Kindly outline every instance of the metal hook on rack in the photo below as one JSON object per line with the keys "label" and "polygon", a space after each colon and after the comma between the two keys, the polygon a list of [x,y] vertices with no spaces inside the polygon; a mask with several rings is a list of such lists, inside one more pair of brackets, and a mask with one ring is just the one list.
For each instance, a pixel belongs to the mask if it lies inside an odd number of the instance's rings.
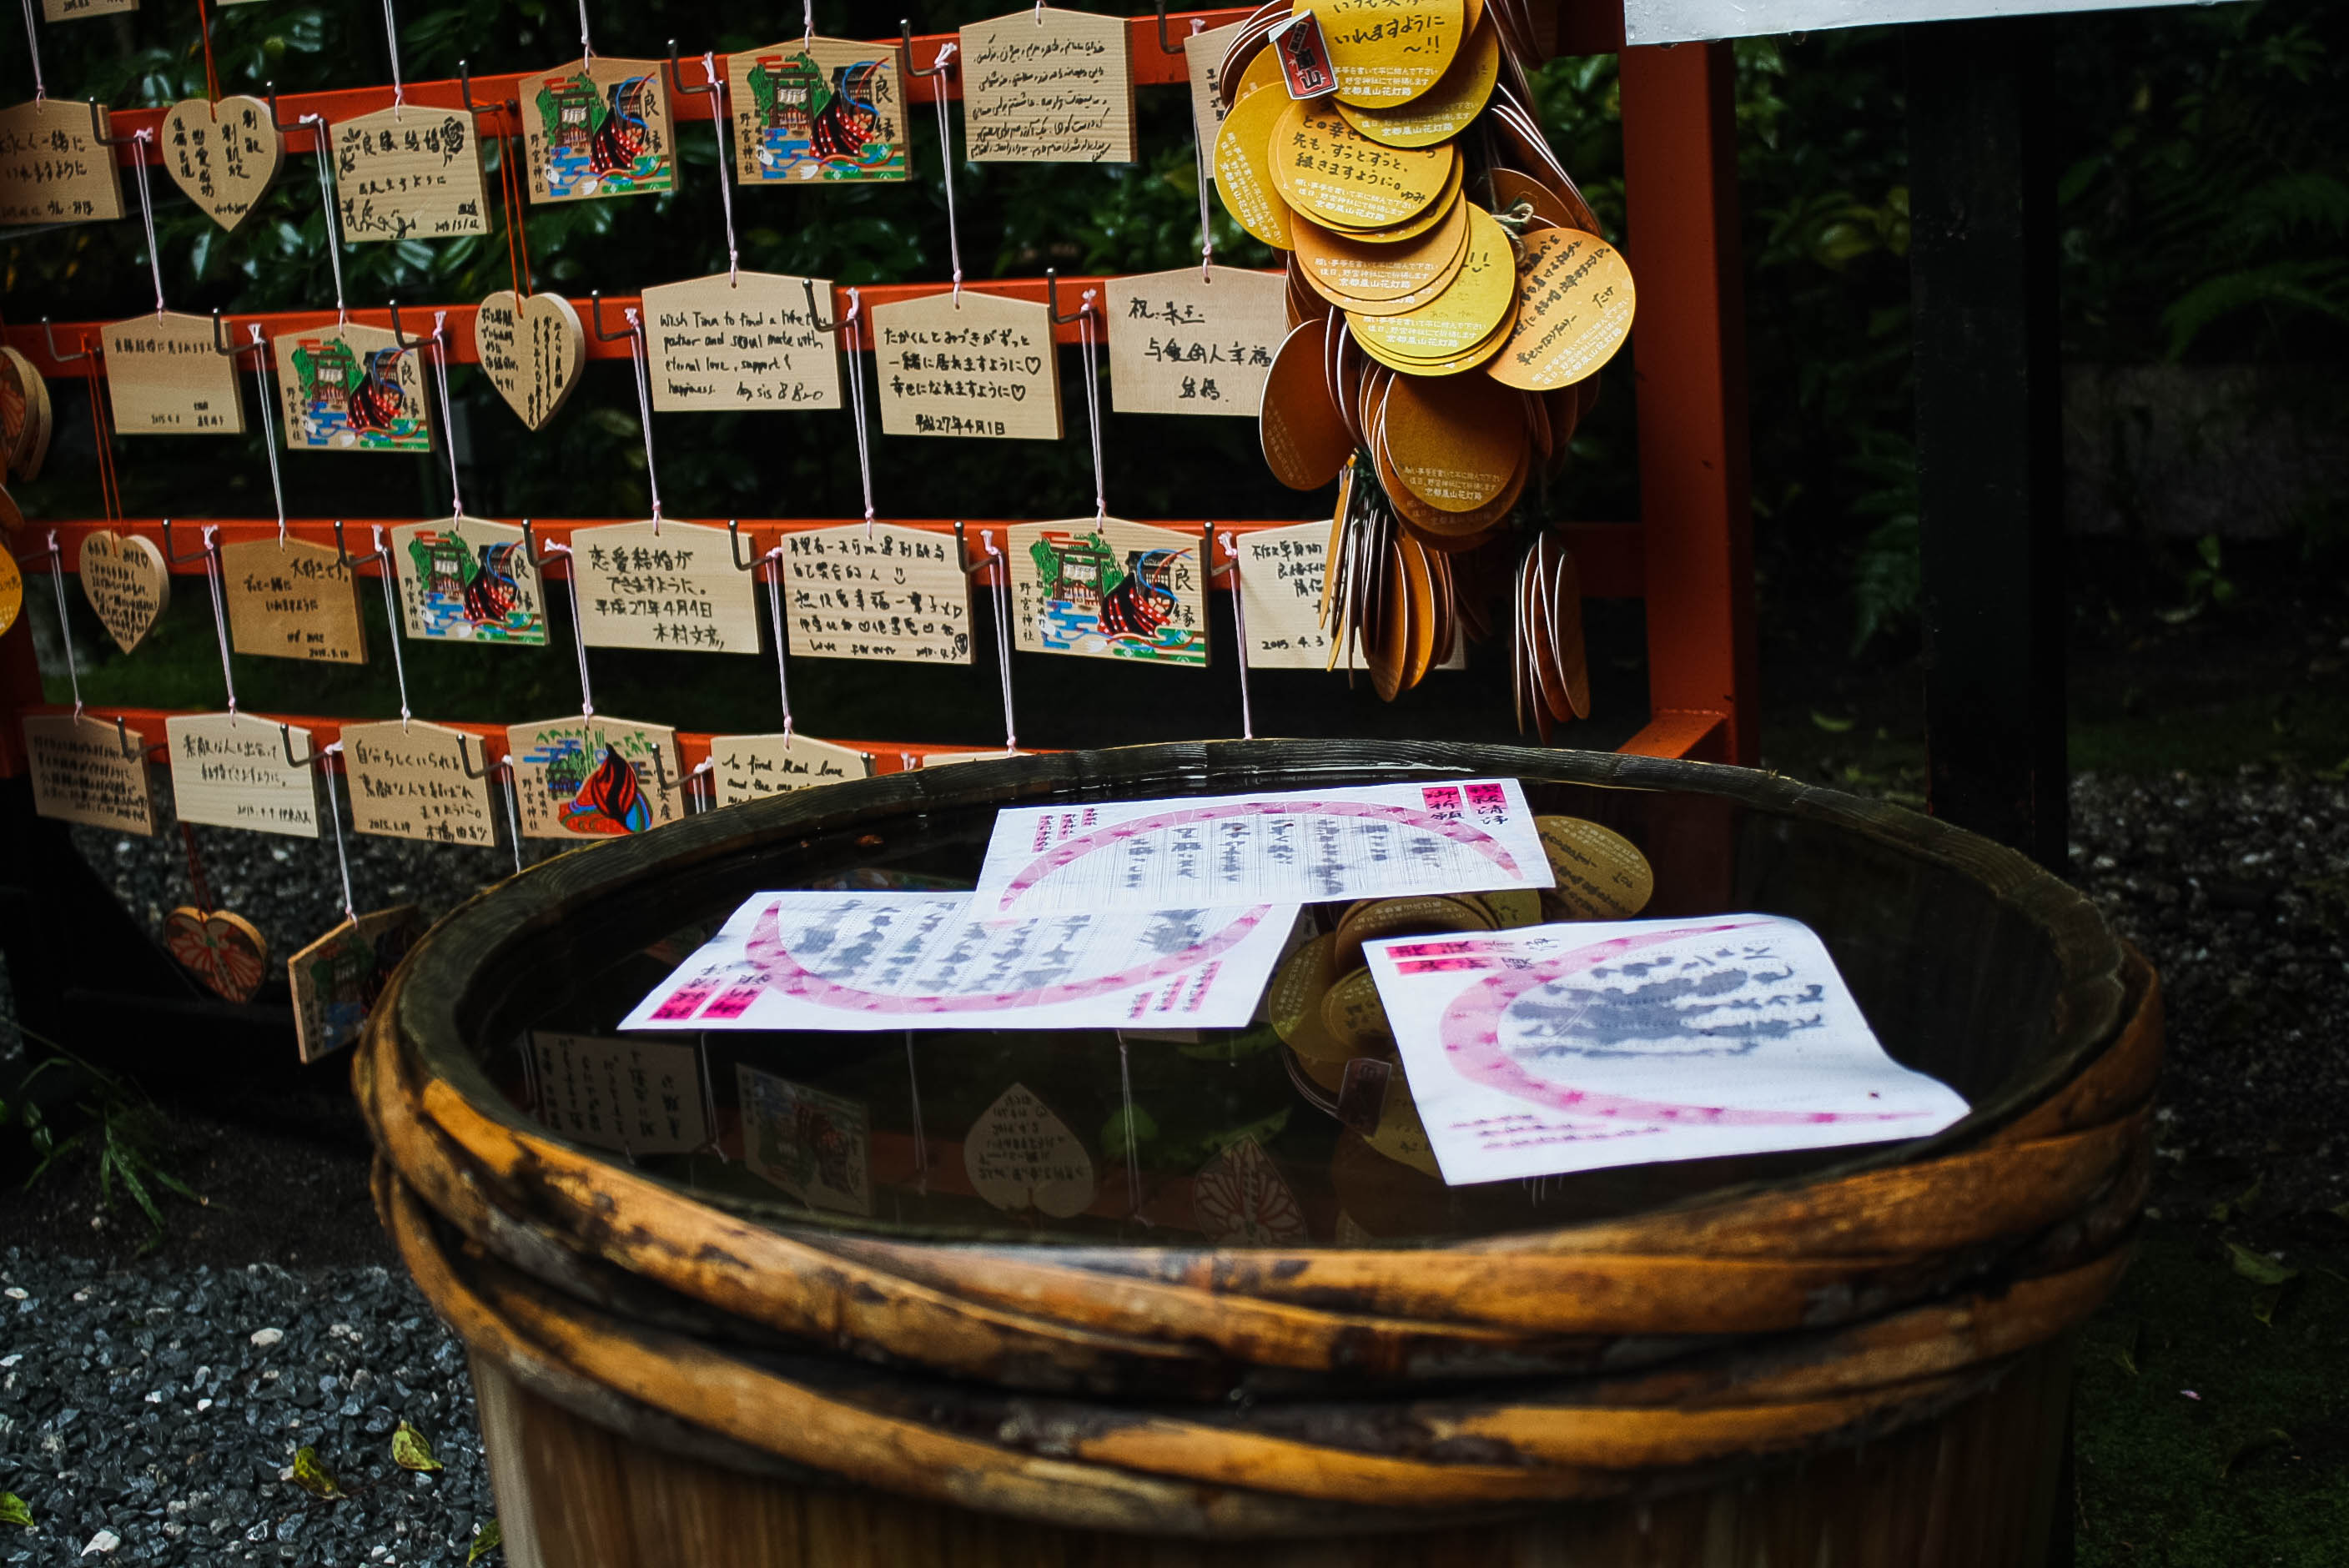
{"label": "metal hook on rack", "polygon": [[[481,738],[466,735],[460,738],[460,766],[466,777],[474,779],[487,779],[501,772],[507,774],[504,794],[516,873],[523,870],[517,802],[518,783],[511,751],[492,762],[488,759],[488,742]],[[485,765],[475,770],[471,760],[471,745],[480,745]]]}
{"label": "metal hook on rack", "polygon": [[302,129],[314,119],[318,124],[319,153],[324,157],[327,150],[326,119],[323,115],[299,115],[295,122],[286,122],[281,117],[278,96],[273,80],[264,83],[264,92],[274,127],[281,135]]}
{"label": "metal hook on rack", "polygon": [[851,325],[856,321],[861,311],[861,300],[854,297],[850,310],[836,321],[828,321],[824,319],[816,303],[812,279],[802,278],[802,283],[812,325],[818,332],[836,332]]}
{"label": "metal hook on rack", "polygon": [[677,41],[673,38],[667,41],[668,55],[667,63],[671,90],[680,96],[714,96],[719,91],[719,82],[714,76],[699,87],[688,87],[683,83]]}
{"label": "metal hook on rack", "polygon": [[471,91],[469,65],[467,60],[459,60],[459,77],[460,88],[460,100],[465,109],[478,116],[495,111],[518,113],[520,106],[518,98],[507,98],[485,104],[476,102]]}
{"label": "metal hook on rack", "polygon": [[905,51],[905,75],[918,78],[935,77],[947,74],[950,67],[943,57],[940,62],[926,69],[915,67],[912,63],[913,42],[909,21],[901,18],[901,46]]}
{"label": "metal hook on rack", "polygon": [[330,758],[341,751],[339,740],[323,748],[313,746],[311,753],[307,758],[297,758],[293,754],[290,738],[290,726],[281,720],[277,725],[281,735],[281,744],[288,768],[319,769],[326,765]]}
{"label": "metal hook on rack", "polygon": [[411,339],[405,332],[399,308],[395,299],[387,302],[391,327],[397,344],[400,348],[412,351],[420,349],[439,340],[441,335],[438,328],[431,334]]}
{"label": "metal hook on rack", "polygon": [[150,139],[151,133],[146,130],[135,130],[122,137],[106,135],[100,118],[100,105],[93,99],[88,105],[92,124],[91,137],[94,142],[106,147],[129,146]]}
{"label": "metal hook on rack", "polygon": [[[1181,56],[1186,52],[1182,45],[1169,44],[1167,30],[1167,11],[1165,0],[1158,0],[1156,10],[1157,40],[1162,52],[1169,55]],[[1201,31],[1202,24],[1195,18],[1193,24],[1194,32]]]}
{"label": "metal hook on rack", "polygon": [[727,528],[730,537],[730,553],[734,566],[739,572],[756,572],[766,558],[759,553],[755,539],[751,540],[752,554],[747,562],[741,555],[739,519],[729,519]]}
{"label": "metal hook on rack", "polygon": [[254,335],[253,340],[241,344],[233,341],[233,318],[224,318],[217,308],[212,314],[214,348],[222,355],[232,358],[255,348],[264,346],[268,340],[259,337],[259,324],[250,324]]}
{"label": "metal hook on rack", "polygon": [[166,560],[172,564],[187,563],[219,554],[213,530],[207,525],[199,548],[195,552],[185,554],[179,553],[172,542],[173,522],[168,516],[160,521]]}
{"label": "metal hook on rack", "polygon": [[41,325],[51,358],[57,363],[71,363],[98,357],[88,346],[88,339],[86,335],[83,340],[85,346],[79,352],[69,354],[60,351],[55,342],[50,318],[44,316],[41,320]]}
{"label": "metal hook on rack", "polygon": [[601,315],[600,291],[591,291],[591,327],[596,339],[603,342],[632,341],[636,335],[634,325],[627,325],[619,333],[610,333],[605,329]]}
{"label": "metal hook on rack", "polygon": [[572,553],[569,543],[554,543],[547,546],[543,553],[540,552],[535,538],[533,521],[525,517],[520,524],[523,535],[523,543],[525,555],[534,569],[541,569],[557,560],[569,560]]}
{"label": "metal hook on rack", "polygon": [[1056,269],[1046,269],[1050,306],[1050,319],[1054,325],[1077,323],[1094,312],[1094,304],[1090,297],[1083,299],[1076,312],[1065,315],[1061,312],[1059,304]]}
{"label": "metal hook on rack", "polygon": [[381,562],[388,570],[391,563],[391,551],[378,537],[377,549],[369,554],[354,557],[347,550],[345,520],[337,518],[335,522],[337,562],[342,568],[355,574],[363,567]]}

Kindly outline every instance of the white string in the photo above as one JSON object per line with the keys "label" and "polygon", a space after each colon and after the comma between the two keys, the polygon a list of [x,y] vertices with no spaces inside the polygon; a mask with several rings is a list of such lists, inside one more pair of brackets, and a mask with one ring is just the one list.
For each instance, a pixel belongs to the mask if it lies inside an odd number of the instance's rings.
{"label": "white string", "polygon": [[384,0],[384,14],[394,91],[394,108],[397,119],[404,107],[404,88],[401,77],[399,48],[392,0]]}
{"label": "white string", "polygon": [[222,570],[216,543],[217,528],[206,525],[202,535],[206,560],[206,573],[212,606],[226,695],[226,710],[233,719],[238,707],[231,666],[229,636],[222,581]]}
{"label": "white string", "polygon": [[991,532],[982,536],[987,554],[999,563],[991,594],[997,624],[999,662],[1006,729],[1006,752],[1016,753],[1018,747],[1013,700],[1011,649],[1008,588],[1009,562],[994,543]]}
{"label": "white string", "polygon": [[705,1106],[705,1124],[710,1130],[709,1140],[704,1147],[716,1155],[722,1165],[730,1164],[718,1136],[719,1121],[710,1069],[707,1037],[705,1033],[697,1037],[697,1057],[700,1068]]}
{"label": "white string", "polygon": [[[850,405],[855,435],[868,541],[872,538],[875,511],[869,453],[869,432],[862,387],[861,356],[852,337],[846,351],[850,392]],[[850,311],[838,325],[844,329],[856,321],[861,310],[861,293],[855,288],[850,289]]]}
{"label": "white string", "polygon": [[905,1033],[908,1067],[911,1117],[915,1138],[915,1168],[918,1176],[926,1176],[928,1169],[926,1132],[923,1121],[914,1050],[915,1031],[909,1030]]}
{"label": "white string", "polygon": [[1131,1217],[1141,1220],[1142,1197],[1138,1163],[1137,1132],[1135,1129],[1130,1071],[1129,1047],[1121,1030],[1119,1038],[1122,1107],[1127,1164],[1127,1179]]}
{"label": "white string", "polygon": [[593,717],[594,712],[582,614],[580,577],[571,546],[566,544],[549,544],[545,552],[550,555],[558,554],[573,561],[573,570],[569,580],[574,646],[580,678],[582,696],[582,716]]}
{"label": "white string", "polygon": [[1095,290],[1085,291],[1078,316],[1081,350],[1084,366],[1084,380],[1092,460],[1096,482],[1096,521],[1106,521],[1105,485],[1102,449],[1102,435],[1099,397],[1097,352],[1091,326]]}
{"label": "white string", "polygon": [[437,380],[442,434],[447,449],[451,478],[452,520],[460,521],[465,515],[460,490],[458,459],[453,438],[453,418],[449,384],[448,346],[443,335],[447,311],[436,311],[432,343],[439,352],[431,360],[438,373]]}
{"label": "white string", "polygon": [[[264,451],[268,461],[278,520],[278,543],[281,551],[285,547],[287,534],[287,516],[283,490],[274,419],[274,392],[269,373],[268,354],[264,351],[255,359],[258,398],[264,436]],[[261,328],[257,324],[249,324],[253,347],[266,348]]]}
{"label": "white string", "polygon": [[[1223,545],[1233,553],[1231,562],[1225,570],[1231,575],[1235,624],[1243,721],[1243,739],[1254,740],[1248,675],[1250,647],[1247,632],[1244,605],[1244,585],[1241,580],[1240,555],[1237,538],[1226,531],[1222,537]],[[1210,549],[1212,552],[1214,536],[1210,530]]]}
{"label": "white string", "polygon": [[593,55],[589,33],[589,26],[586,0],[579,0],[580,40],[583,55],[583,64],[592,62]]}
{"label": "white string", "polygon": [[[329,800],[329,813],[334,828],[336,850],[341,880],[344,909],[347,919],[356,921],[357,915],[345,839],[342,829],[338,793],[332,763],[322,764],[319,769],[325,776]],[[329,744],[320,755],[330,757],[343,752],[342,742]]]}
{"label": "white string", "polygon": [[[522,834],[519,823],[517,799],[518,778],[510,756],[492,768],[485,768],[485,772],[504,771],[506,778],[506,787],[503,792],[507,811],[514,865],[517,874],[523,870],[522,852]],[[483,756],[486,761],[486,741],[479,741],[483,749]]]}
{"label": "white string", "polygon": [[1034,19],[1035,25],[1040,27],[1044,23],[1045,0],[1036,0],[1034,11]]}
{"label": "white string", "polygon": [[298,125],[316,125],[317,178],[326,218],[325,227],[336,291],[338,323],[347,325],[348,321],[339,250],[339,216],[336,209],[332,173],[331,128],[323,115],[309,114],[299,117]]}
{"label": "white string", "polygon": [[411,717],[401,643],[402,613],[398,594],[394,562],[385,546],[383,527],[377,523],[372,530],[388,617],[388,627],[394,660],[401,723],[405,730]]}
{"label": "white string", "polygon": [[74,699],[74,717],[78,721],[82,717],[85,707],[78,685],[78,661],[75,655],[63,577],[60,548],[57,532],[53,529],[47,534],[47,551],[51,562],[51,578],[57,603],[59,634],[67,666]]}
{"label": "white string", "polygon": [[[1197,135],[1195,129],[1195,153],[1200,229],[1202,283],[1210,283],[1213,250],[1210,191],[1212,177],[1211,150],[1206,140]],[[1195,35],[1205,26],[1202,21],[1195,19],[1192,26]]]}
{"label": "white string", "polygon": [[[710,778],[715,766],[715,757],[705,759],[688,772],[683,781],[686,813],[690,814],[706,814],[717,809],[714,778]],[[705,780],[700,790],[696,789],[696,779]],[[696,799],[705,799],[706,803],[697,807]]]}
{"label": "white string", "polygon": [[625,314],[630,328],[632,366],[640,415],[640,426],[645,449],[651,521],[655,538],[659,536],[662,513],[655,464],[650,417],[651,410],[646,360],[647,353],[645,328],[637,310],[631,307]]}
{"label": "white string", "polygon": [[703,61],[713,99],[713,129],[719,142],[718,170],[729,261],[730,284],[739,287],[739,253],[732,215],[729,165],[731,156],[731,132],[727,106],[727,82],[716,72],[714,51],[707,51]]}
{"label": "white string", "polygon": [[813,0],[803,0],[803,46],[812,46],[814,35]]}
{"label": "white string", "polygon": [[783,717],[782,735],[788,750],[793,732],[794,724],[788,687],[782,606],[784,569],[782,546],[779,544],[769,551],[763,560],[771,566],[769,604],[771,624],[778,670],[780,700]]}
{"label": "white string", "polygon": [[150,130],[142,129],[134,133],[136,144],[133,167],[139,195],[155,294],[156,313],[160,320],[166,309],[160,263],[160,253],[153,219],[150,191],[145,156],[145,145],[153,139]]}
{"label": "white string", "polygon": [[[946,200],[951,269],[952,298],[957,310],[963,280],[954,188],[954,158],[947,93],[941,81],[934,95],[940,148],[941,170]],[[947,70],[958,45],[947,42],[935,57],[932,74],[941,74]]]}
{"label": "white string", "polygon": [[46,101],[46,91],[32,0],[24,0],[23,6],[27,35],[29,55],[36,81],[36,104]]}

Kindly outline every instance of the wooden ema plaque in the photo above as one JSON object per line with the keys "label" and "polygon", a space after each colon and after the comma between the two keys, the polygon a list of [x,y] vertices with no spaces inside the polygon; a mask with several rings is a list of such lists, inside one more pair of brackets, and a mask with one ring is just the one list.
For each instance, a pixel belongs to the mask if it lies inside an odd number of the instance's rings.
{"label": "wooden ema plaque", "polygon": [[989,1204],[1008,1213],[1036,1212],[1064,1220],[1091,1207],[1097,1187],[1096,1172],[1088,1150],[1059,1116],[1024,1085],[1014,1083],[968,1129],[963,1149],[966,1171],[973,1189]]}
{"label": "wooden ema plaque", "polygon": [[119,170],[110,150],[97,139],[111,133],[109,113],[103,108],[78,100],[42,99],[0,109],[0,225],[54,224],[115,221],[125,215]]}
{"label": "wooden ema plaque", "polygon": [[358,833],[480,847],[494,847],[499,836],[489,779],[486,775],[485,747],[470,734],[422,722],[397,720],[344,727],[341,736],[353,826]]}
{"label": "wooden ema plaque", "polygon": [[[1320,623],[1319,614],[1330,530],[1329,522],[1309,523],[1234,534],[1234,547],[1239,561],[1238,583],[1246,633],[1245,654],[1250,668],[1327,670],[1337,667],[1331,634]],[[1465,668],[1465,637],[1457,637],[1450,657],[1432,667],[1452,671]],[[1359,645],[1346,667],[1360,672],[1367,667]]]}
{"label": "wooden ema plaque", "polygon": [[586,351],[584,326],[570,302],[560,294],[517,294],[502,290],[483,298],[475,317],[476,346],[483,371],[499,394],[531,429],[542,428],[574,390]]}
{"label": "wooden ema plaque", "polygon": [[333,123],[334,189],[345,242],[453,238],[488,233],[488,196],[476,118],[464,110],[405,105]]}
{"label": "wooden ema plaque", "polygon": [[871,777],[872,758],[856,750],[802,737],[773,735],[713,737],[710,744],[711,777],[716,804],[723,807],[844,779]]}
{"label": "wooden ema plaque", "polygon": [[541,203],[657,192],[675,188],[674,136],[663,62],[600,57],[569,64],[520,83],[531,201]]}
{"label": "wooden ema plaque", "polygon": [[1019,649],[1200,666],[1208,659],[1207,621],[1198,536],[1110,518],[1015,525],[1009,530],[1012,615]]}
{"label": "wooden ema plaque", "polygon": [[730,114],[735,167],[744,188],[792,183],[905,181],[911,170],[904,93],[904,50],[896,45],[817,37],[793,39],[761,48],[736,51],[728,57],[727,106]]}
{"label": "wooden ema plaque", "polygon": [[967,665],[971,661],[969,588],[951,540],[943,535],[877,522],[792,532],[783,541],[784,587],[790,650],[794,656],[877,659],[919,663]]}
{"label": "wooden ema plaque", "polygon": [[[1212,150],[1226,111],[1221,94],[1221,69],[1224,57],[1247,24],[1243,22],[1185,36],[1183,41],[1196,147]],[[1204,175],[1213,180],[1212,157],[1200,160]]]}
{"label": "wooden ema plaque", "polygon": [[310,330],[280,334],[272,343],[287,448],[290,451],[429,452],[432,446],[423,369],[419,353],[401,346],[391,331],[357,325],[331,325]]}
{"label": "wooden ema plaque", "polygon": [[[287,761],[279,723],[253,716],[224,714],[170,716],[166,727],[175,810],[180,821],[313,839],[320,837],[319,769]],[[311,733],[297,727],[290,729],[293,756],[305,759],[313,755]]]}
{"label": "wooden ema plaque", "polygon": [[350,917],[288,960],[288,977],[301,1061],[314,1062],[356,1040],[390,975],[426,926],[417,905],[406,904]]}
{"label": "wooden ema plaque", "polygon": [[159,133],[162,169],[195,205],[226,231],[233,232],[254,212],[284,168],[285,139],[275,128],[270,105],[252,97],[235,96],[216,100],[185,99],[168,109]]}
{"label": "wooden ema plaque", "polygon": [[1124,18],[1040,6],[964,26],[959,33],[966,153],[971,161],[1134,162],[1135,157],[1133,81]]}
{"label": "wooden ema plaque", "polygon": [[571,717],[508,727],[508,747],[523,837],[574,841],[638,832],[682,816],[681,774],[673,729],[597,716]]}
{"label": "wooden ema plaque", "polygon": [[161,313],[105,325],[101,333],[107,382],[115,430],[121,435],[243,434],[246,427],[233,358],[219,352],[211,318],[179,313]]}
{"label": "wooden ema plaque", "polygon": [[389,536],[405,634],[412,639],[543,646],[548,640],[543,582],[521,527],[482,519],[452,517],[395,527]]}
{"label": "wooden ema plaque", "polygon": [[819,300],[831,300],[831,282],[745,271],[647,288],[643,294],[647,377],[653,407],[664,411],[719,411],[732,409],[838,409],[842,405],[839,354],[833,333],[816,329],[809,309],[809,284]]}
{"label": "wooden ema plaque", "polygon": [[227,544],[220,552],[227,612],[236,653],[329,664],[364,664],[367,651],[356,578],[333,549],[295,539],[279,541],[266,539]]}
{"label": "wooden ema plaque", "polygon": [[135,650],[170,604],[169,566],[160,547],[143,536],[119,534],[110,530],[98,530],[84,537],[76,565],[86,597],[109,634],[125,655]]}
{"label": "wooden ema plaque", "polygon": [[657,1040],[605,1038],[533,1030],[530,1037],[537,1121],[558,1136],[626,1154],[682,1153],[704,1147],[710,1140],[698,1056],[694,1047]]}
{"label": "wooden ema plaque", "polygon": [[1274,356],[1288,333],[1284,275],[1243,269],[1187,267],[1172,271],[1115,279],[1107,286],[1107,313],[1112,404],[1117,412],[1257,418]]}
{"label": "wooden ema plaque", "polygon": [[138,9],[139,0],[43,0],[43,14],[47,22],[57,23],[132,12]]}
{"label": "wooden ema plaque", "polygon": [[752,574],[733,565],[732,539],[723,529],[669,521],[657,524],[648,521],[574,531],[570,542],[574,601],[585,643],[595,646],[754,655],[761,651]]}
{"label": "wooden ema plaque", "polygon": [[92,717],[67,715],[26,716],[23,726],[36,810],[44,817],[143,836],[152,835],[156,828],[155,810],[145,758],[145,737],[138,730],[126,731],[130,755],[124,755],[125,733]]}
{"label": "wooden ema plaque", "polygon": [[871,310],[879,405],[885,434],[1058,440],[1062,430],[1057,355],[1047,305],[964,290],[957,302],[947,293],[875,306]]}

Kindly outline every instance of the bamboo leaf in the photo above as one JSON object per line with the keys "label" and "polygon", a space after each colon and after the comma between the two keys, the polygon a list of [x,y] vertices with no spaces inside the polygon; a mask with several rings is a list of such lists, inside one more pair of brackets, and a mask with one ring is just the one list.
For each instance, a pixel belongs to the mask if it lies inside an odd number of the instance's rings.
{"label": "bamboo leaf", "polygon": [[495,1517],[479,1530],[473,1540],[466,1560],[470,1565],[502,1548],[502,1527],[499,1521]]}
{"label": "bamboo leaf", "polygon": [[323,1500],[338,1500],[347,1496],[337,1478],[319,1460],[315,1447],[304,1446],[295,1453],[292,1469],[292,1481],[303,1490]]}
{"label": "bamboo leaf", "polygon": [[35,1522],[28,1506],[20,1497],[12,1492],[0,1492],[0,1525],[16,1526],[29,1530],[35,1528]]}
{"label": "bamboo leaf", "polygon": [[2281,1286],[2298,1277],[2301,1270],[2284,1265],[2265,1254],[2234,1243],[2228,1243],[2234,1271],[2240,1275],[2263,1286]]}
{"label": "bamboo leaf", "polygon": [[437,1471],[444,1468],[437,1459],[425,1437],[409,1422],[401,1420],[392,1437],[391,1446],[394,1461],[404,1469],[415,1471]]}

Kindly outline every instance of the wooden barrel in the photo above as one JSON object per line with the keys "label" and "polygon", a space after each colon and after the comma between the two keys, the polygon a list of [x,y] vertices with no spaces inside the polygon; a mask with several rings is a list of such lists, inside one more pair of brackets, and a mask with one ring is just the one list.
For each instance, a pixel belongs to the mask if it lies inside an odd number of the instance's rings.
{"label": "wooden barrel", "polygon": [[[2044,1561],[2065,1438],[2071,1333],[2118,1279],[2146,1189],[2160,1026],[2156,981],[2076,893],[2012,852],[1910,813],[1743,770],[1599,754],[1382,741],[1183,744],[977,763],[828,787],[698,818],[535,868],[459,910],[419,944],[375,1013],[354,1077],[378,1143],[378,1202],[411,1272],[471,1350],[509,1559],[522,1568],[892,1563],[1876,1564],[2016,1565]],[[891,1207],[861,1216],[807,1207],[746,1173],[719,1081],[783,1051],[799,1076],[871,1089],[883,1068],[870,1036],[695,1043],[712,1149],[593,1148],[589,1119],[530,1068],[550,1039],[593,1040],[745,897],[762,889],[967,878],[999,806],[1479,776],[1516,777],[1537,810],[1596,820],[1643,848],[1655,870],[1654,915],[1756,910],[1798,917],[1820,934],[1889,1053],[1963,1093],[1971,1113],[1932,1139],[1867,1148],[1650,1165],[1526,1184],[1451,1189],[1379,1156],[1354,1133],[1273,1112],[1314,1222],[1309,1243],[1216,1247],[1152,1205],[1143,1160],[1095,1208],[1061,1220],[994,1215],[950,1181],[952,1122],[1013,1074],[1073,1107],[1103,1080],[1152,1104],[1247,1119],[1295,1093],[1210,1037],[1143,1058],[1107,1037],[940,1036],[894,1126],[874,1098],[869,1159]]]}

